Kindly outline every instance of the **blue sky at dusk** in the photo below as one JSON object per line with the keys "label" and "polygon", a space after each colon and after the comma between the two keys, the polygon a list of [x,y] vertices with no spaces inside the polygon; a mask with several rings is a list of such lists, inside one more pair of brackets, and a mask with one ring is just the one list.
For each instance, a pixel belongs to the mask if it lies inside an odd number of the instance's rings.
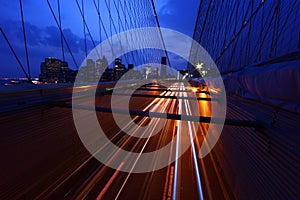
{"label": "blue sky at dusk", "polygon": [[[61,59],[61,46],[60,42],[59,31],[48,7],[46,1],[27,0],[23,0],[23,7],[26,31],[32,76],[37,77],[40,71],[40,63],[47,57],[52,56]],[[154,0],[160,24],[163,27],[173,29],[188,35],[192,37],[194,27],[199,4],[199,1],[193,0],[188,1],[180,0]],[[21,60],[24,66],[26,66],[26,62],[23,38],[19,0],[2,1],[0,8],[0,26],[6,34],[17,54]],[[84,58],[84,50],[83,27],[81,16],[75,1],[71,1],[61,0],[61,16],[64,33],[78,62],[81,63]],[[0,56],[1,64],[0,77],[24,77],[24,76],[2,35],[0,35]],[[85,1],[85,14],[88,25],[96,43],[99,44],[100,38],[96,36],[98,33],[97,13],[94,6],[93,1]],[[75,69],[67,50],[65,49],[66,58],[71,68]],[[103,16],[103,21],[108,28],[110,26],[108,16]],[[50,1],[54,9],[57,9],[57,0]],[[87,39],[87,43],[89,50],[92,47],[91,40]],[[92,21],[96,21],[95,25],[93,25]]]}

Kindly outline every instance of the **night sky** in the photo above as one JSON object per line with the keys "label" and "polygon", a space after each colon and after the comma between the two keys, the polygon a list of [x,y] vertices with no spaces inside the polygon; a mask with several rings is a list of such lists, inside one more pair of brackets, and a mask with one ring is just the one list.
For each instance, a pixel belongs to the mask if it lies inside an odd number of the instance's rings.
{"label": "night sky", "polygon": [[[59,35],[59,31],[48,7],[46,1],[27,0],[23,0],[23,5],[28,47],[32,77],[37,77],[40,71],[39,67],[44,58],[49,56],[61,59],[61,47]],[[170,28],[188,35],[192,37],[199,5],[199,1],[193,0],[188,1],[182,0],[155,0],[155,4],[161,27]],[[21,60],[22,64],[26,67],[25,49],[24,48],[20,9],[19,0],[2,1],[0,8],[0,25],[6,34],[17,54]],[[81,63],[84,58],[84,48],[83,29],[82,22],[79,11],[76,5],[75,1],[66,1],[61,0],[62,16],[62,23],[65,35],[78,62]],[[16,61],[2,35],[0,35],[0,58],[1,62],[0,77],[24,77],[24,74]],[[97,15],[92,1],[85,1],[85,11],[87,22],[91,29],[92,35],[97,34],[97,22],[94,28],[91,22]],[[75,69],[71,61],[71,58],[65,49],[66,55],[66,59],[69,63],[69,67]],[[58,7],[55,0],[50,1],[54,8]],[[87,40],[89,48],[91,45],[91,41]],[[96,38],[97,45],[100,40]]]}

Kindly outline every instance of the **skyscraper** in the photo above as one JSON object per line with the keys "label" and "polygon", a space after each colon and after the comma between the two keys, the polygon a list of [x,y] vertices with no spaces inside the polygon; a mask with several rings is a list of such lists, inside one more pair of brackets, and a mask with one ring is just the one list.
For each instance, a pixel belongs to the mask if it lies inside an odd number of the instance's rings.
{"label": "skyscraper", "polygon": [[120,58],[116,58],[115,61],[114,76],[114,80],[118,80],[126,73],[126,69],[124,64],[122,64],[122,62]]}
{"label": "skyscraper", "polygon": [[105,70],[108,66],[108,62],[105,56],[103,56],[102,59],[98,59],[96,62],[96,78],[97,80],[101,80],[101,77],[99,77],[104,75],[102,74],[106,71]]}
{"label": "skyscraper", "polygon": [[166,57],[162,57],[161,60],[161,74],[160,74],[162,79],[166,78]]}
{"label": "skyscraper", "polygon": [[73,82],[75,79],[76,73],[77,72],[70,69],[69,70],[68,63],[64,61],[62,61],[53,57],[47,57],[49,58],[45,58],[45,61],[41,63],[40,67],[41,73],[39,76],[40,82],[49,83],[58,83]]}
{"label": "skyscraper", "polygon": [[134,65],[132,64],[128,64],[128,70],[132,70],[134,67]]}

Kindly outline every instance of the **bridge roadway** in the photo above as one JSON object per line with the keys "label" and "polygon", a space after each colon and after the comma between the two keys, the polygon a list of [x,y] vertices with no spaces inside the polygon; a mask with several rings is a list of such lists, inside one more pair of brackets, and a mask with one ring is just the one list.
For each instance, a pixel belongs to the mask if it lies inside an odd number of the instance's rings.
{"label": "bridge roadway", "polygon": [[[76,132],[70,108],[60,108],[52,105],[48,107],[40,106],[2,114],[1,133],[1,141],[2,151],[0,152],[3,163],[1,167],[1,184],[0,199],[16,199],[20,198],[29,199],[202,199],[229,199],[229,195],[219,171],[214,156],[210,154],[202,160],[197,157],[199,149],[208,128],[208,124],[200,123],[197,131],[194,122],[174,120],[167,120],[163,128],[159,133],[148,138],[139,138],[138,135],[144,135],[135,127],[129,127],[135,135],[135,138],[123,132],[116,124],[111,113],[97,112],[98,120],[106,135],[113,143],[125,150],[140,153],[153,151],[162,148],[172,140],[177,140],[171,148],[169,156],[166,158],[159,154],[148,164],[153,167],[153,171],[146,173],[128,173],[113,169],[104,165],[91,156],[83,146]],[[137,95],[130,99],[130,109],[149,110],[157,112],[164,112],[191,115],[200,115],[195,110],[189,99],[142,97]],[[173,85],[173,91],[155,84],[144,86],[134,93],[137,94],[190,97],[195,93],[197,97],[210,98],[210,94],[202,93],[196,93],[200,88],[186,88],[181,82]],[[169,159],[181,150],[182,144],[191,142],[190,146],[178,160],[159,170],[154,170],[159,159]],[[141,126],[155,127],[164,121],[161,119],[132,116],[133,121]],[[96,95],[96,106],[110,107],[111,101],[111,95],[100,95]],[[197,101],[202,116],[210,116],[210,101]],[[94,86],[90,85],[82,87],[82,93],[87,92]],[[87,116],[83,121],[89,122],[89,111],[85,111]],[[118,157],[117,151],[110,159]],[[129,158],[125,157],[123,163],[128,162]],[[118,100],[121,105],[123,95]],[[126,88],[120,91],[126,94]],[[181,135],[178,141],[176,134]],[[192,133],[197,133],[194,139]],[[84,105],[85,99],[81,98]]]}

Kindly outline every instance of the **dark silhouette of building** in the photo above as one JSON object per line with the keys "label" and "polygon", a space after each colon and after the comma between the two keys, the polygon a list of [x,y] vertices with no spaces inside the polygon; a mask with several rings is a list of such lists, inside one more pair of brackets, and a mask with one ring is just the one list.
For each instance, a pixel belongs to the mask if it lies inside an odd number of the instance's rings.
{"label": "dark silhouette of building", "polygon": [[41,72],[39,76],[39,78],[40,82],[49,83],[59,83],[74,82],[75,78],[77,74],[77,71],[72,70],[68,68],[68,63],[64,61],[62,61],[53,57],[47,57],[49,58],[45,58],[45,61],[41,63],[40,68]]}
{"label": "dark silhouette of building", "polygon": [[161,74],[160,74],[162,79],[166,78],[166,57],[162,57],[161,60]]}
{"label": "dark silhouette of building", "polygon": [[115,67],[117,65],[121,65],[122,64],[122,60],[120,58],[116,58],[115,61]]}
{"label": "dark silhouette of building", "polygon": [[107,58],[106,60],[105,56],[101,59],[97,60],[96,65],[96,74],[102,74],[101,78],[99,79],[101,82],[118,81],[122,76],[122,79],[128,80],[137,79],[141,79],[142,76],[140,71],[136,70],[134,70],[134,65],[132,64],[128,64],[128,68],[127,70],[124,64],[122,64],[122,60],[120,58],[116,58],[114,63],[114,67],[113,68],[109,68]]}
{"label": "dark silhouette of building", "polygon": [[114,80],[119,80],[127,71],[127,70],[124,64],[122,64],[122,62],[120,58],[116,58],[115,61],[114,76]]}
{"label": "dark silhouette of building", "polygon": [[133,70],[134,66],[133,64],[128,64],[128,70]]}
{"label": "dark silhouette of building", "polygon": [[100,80],[102,81],[100,82],[105,82],[114,81],[114,69],[108,68],[106,68],[102,75]]}
{"label": "dark silhouette of building", "polygon": [[77,75],[78,74],[78,70],[76,70],[68,69],[67,75],[66,78],[66,82],[70,83],[74,83]]}

